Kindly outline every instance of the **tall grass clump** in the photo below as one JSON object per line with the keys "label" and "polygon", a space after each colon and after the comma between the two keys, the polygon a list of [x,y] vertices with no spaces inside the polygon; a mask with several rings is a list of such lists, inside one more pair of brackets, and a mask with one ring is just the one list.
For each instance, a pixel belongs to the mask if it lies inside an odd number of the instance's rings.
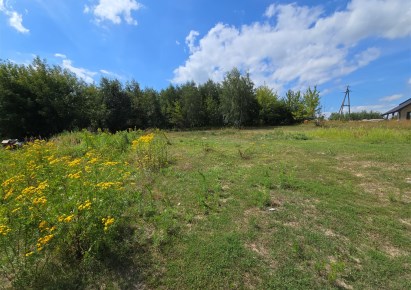
{"label": "tall grass clump", "polygon": [[166,151],[167,140],[161,135],[157,133],[148,133],[150,134],[143,135],[136,139],[132,141],[132,148],[134,152],[134,160],[137,164],[139,168],[147,170],[157,170],[161,168],[167,164],[167,149]]}
{"label": "tall grass clump", "polygon": [[337,140],[338,139],[354,139],[365,142],[374,143],[411,143],[411,126],[409,126],[411,122],[380,122],[384,124],[374,124],[355,122],[343,123],[333,122],[328,124],[328,126],[309,131],[305,133],[311,137]]}

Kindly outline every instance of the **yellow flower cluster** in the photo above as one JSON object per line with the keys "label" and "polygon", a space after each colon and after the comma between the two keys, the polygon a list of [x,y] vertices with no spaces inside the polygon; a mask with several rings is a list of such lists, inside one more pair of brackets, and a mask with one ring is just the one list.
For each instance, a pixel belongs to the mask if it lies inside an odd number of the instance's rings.
{"label": "yellow flower cluster", "polygon": [[38,239],[37,246],[37,251],[41,251],[46,244],[54,237],[54,234],[50,234],[48,235],[47,235]]}
{"label": "yellow flower cluster", "polygon": [[40,222],[38,227],[40,231],[41,232],[48,231],[50,233],[56,230],[56,226],[48,227],[48,223],[44,220]]}
{"label": "yellow flower cluster", "polygon": [[45,196],[41,196],[43,197],[35,198],[33,200],[33,205],[45,205],[47,202],[47,200]]}
{"label": "yellow flower cluster", "polygon": [[68,162],[68,164],[66,164],[70,167],[73,167],[79,165],[81,162],[81,158],[77,158],[72,161]]}
{"label": "yellow flower cluster", "polygon": [[[29,196],[36,194],[38,195],[42,195],[44,190],[48,187],[48,182],[46,181],[42,181],[37,187],[33,186],[31,186],[27,187],[22,190],[20,195],[16,197],[16,200],[20,200],[19,201],[28,197]],[[39,197],[41,198],[34,198],[33,200],[33,204],[45,204],[47,200],[44,196]]]}
{"label": "yellow flower cluster", "polygon": [[14,191],[12,187],[11,189],[10,189],[6,191],[4,196],[3,199],[6,200],[12,195]]}
{"label": "yellow flower cluster", "polygon": [[81,176],[81,171],[79,171],[75,173],[71,173],[66,176],[70,179],[79,179]]}
{"label": "yellow flower cluster", "polygon": [[32,251],[29,252],[24,255],[27,257],[28,257],[34,254],[34,252]]}
{"label": "yellow flower cluster", "polygon": [[107,189],[113,187],[117,187],[121,186],[121,183],[119,182],[100,182],[102,183],[98,183],[96,186],[102,189]]}
{"label": "yellow flower cluster", "polygon": [[74,218],[74,214],[67,216],[65,215],[59,216],[58,219],[59,222],[64,222],[68,223],[72,221]]}
{"label": "yellow flower cluster", "polygon": [[147,144],[151,142],[154,138],[155,137],[154,133],[149,133],[151,134],[147,134],[140,137],[136,140],[132,141],[132,148],[134,149],[138,148],[139,145],[140,147],[140,144]]}
{"label": "yellow flower cluster", "polygon": [[10,233],[11,229],[10,228],[4,225],[0,225],[0,235],[6,236],[9,231]]}
{"label": "yellow flower cluster", "polygon": [[118,162],[106,161],[108,162],[104,162],[103,165],[106,166],[113,166],[119,164],[119,162]]}
{"label": "yellow flower cluster", "polygon": [[13,184],[14,183],[24,180],[24,175],[17,175],[15,176],[14,176],[6,180],[1,184],[3,186],[1,187],[6,187]]}
{"label": "yellow flower cluster", "polygon": [[24,195],[39,194],[41,194],[48,186],[48,182],[46,181],[42,181],[37,187],[31,186],[28,187],[23,189],[21,193]]}
{"label": "yellow flower cluster", "polygon": [[42,232],[43,231],[46,229],[47,229],[47,223],[46,221],[42,221],[38,224],[40,225],[38,226],[40,231]]}
{"label": "yellow flower cluster", "polygon": [[109,216],[106,218],[102,218],[102,222],[104,226],[104,231],[107,231],[109,227],[109,226],[113,224],[115,220],[113,217]]}
{"label": "yellow flower cluster", "polygon": [[93,164],[98,162],[98,158],[95,157],[91,159],[87,162],[90,164]]}
{"label": "yellow flower cluster", "polygon": [[79,211],[89,209],[91,208],[91,202],[88,200],[86,200],[82,205],[81,203],[78,207],[78,210],[81,210]]}
{"label": "yellow flower cluster", "polygon": [[37,188],[33,186],[29,186],[29,187],[23,189],[21,193],[24,195],[31,195],[36,193],[36,190]]}

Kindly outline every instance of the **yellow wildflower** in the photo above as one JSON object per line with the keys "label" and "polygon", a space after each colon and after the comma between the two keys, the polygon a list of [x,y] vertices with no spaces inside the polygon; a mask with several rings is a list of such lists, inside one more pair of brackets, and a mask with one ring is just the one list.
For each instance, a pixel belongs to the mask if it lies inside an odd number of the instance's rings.
{"label": "yellow wildflower", "polygon": [[78,210],[81,210],[79,211],[89,209],[91,208],[91,202],[88,200],[86,200],[84,204],[80,204],[78,207]]}
{"label": "yellow wildflower", "polygon": [[38,239],[37,246],[39,251],[41,250],[43,246],[47,244],[54,236],[54,234],[51,234],[47,235]]}
{"label": "yellow wildflower", "polygon": [[42,182],[37,186],[37,192],[39,192],[47,188],[48,187],[48,183],[47,180]]}
{"label": "yellow wildflower", "polygon": [[98,160],[97,158],[93,158],[88,161],[89,164],[93,164],[99,161]]}
{"label": "yellow wildflower", "polygon": [[24,179],[24,175],[16,175],[18,176],[14,176],[8,179],[1,183],[3,184],[0,184],[4,187],[6,187],[12,184],[13,183],[20,181],[22,181]]}
{"label": "yellow wildflower", "polygon": [[73,220],[74,216],[74,214],[73,214],[71,215],[70,215],[64,218],[63,221],[67,223],[71,222]]}
{"label": "yellow wildflower", "polygon": [[3,199],[5,200],[9,198],[13,193],[13,189],[11,188],[10,190],[6,191],[6,194],[5,194]]}
{"label": "yellow wildflower", "polygon": [[136,140],[132,141],[132,148],[135,149],[141,144],[147,144],[149,143],[153,140],[155,135],[153,133],[149,133],[151,134],[144,135],[140,137]]}
{"label": "yellow wildflower", "polygon": [[108,162],[104,162],[103,165],[106,166],[113,166],[119,164],[119,162],[118,162],[106,161]]}
{"label": "yellow wildflower", "polygon": [[14,209],[10,212],[14,213],[20,210],[20,207],[18,207]]}
{"label": "yellow wildflower", "polygon": [[107,231],[109,227],[109,226],[113,224],[115,220],[113,217],[109,216],[106,218],[102,218],[102,222],[104,226],[104,231]]}
{"label": "yellow wildflower", "polygon": [[36,193],[37,189],[37,188],[33,186],[30,186],[22,190],[22,194],[25,195],[30,195]]}
{"label": "yellow wildflower", "polygon": [[46,221],[42,221],[38,224],[40,225],[38,226],[41,232],[47,229],[47,223]]}
{"label": "yellow wildflower", "polygon": [[34,254],[34,252],[32,251],[29,252],[24,255],[27,257],[28,257]]}
{"label": "yellow wildflower", "polygon": [[0,225],[0,235],[6,236],[9,231],[10,233],[11,229],[5,225]]}
{"label": "yellow wildflower", "polygon": [[89,173],[92,172],[91,168],[89,167],[91,166],[85,166],[85,172]]}
{"label": "yellow wildflower", "polygon": [[42,205],[46,204],[47,200],[45,196],[41,196],[43,197],[35,198],[34,198],[32,203],[34,204],[32,205]]}
{"label": "yellow wildflower", "polygon": [[71,179],[79,179],[81,175],[81,171],[78,172],[69,174],[66,176]]}
{"label": "yellow wildflower", "polygon": [[71,167],[73,167],[79,165],[81,163],[81,159],[79,158],[75,158],[77,159],[72,160],[74,161],[68,162],[68,166]]}
{"label": "yellow wildflower", "polygon": [[49,159],[49,164],[52,165],[56,163],[61,161],[61,159],[57,158],[53,159],[55,158],[51,159]]}
{"label": "yellow wildflower", "polygon": [[98,183],[96,186],[102,189],[107,189],[111,187],[119,186],[122,184],[119,182],[100,182],[102,183]]}

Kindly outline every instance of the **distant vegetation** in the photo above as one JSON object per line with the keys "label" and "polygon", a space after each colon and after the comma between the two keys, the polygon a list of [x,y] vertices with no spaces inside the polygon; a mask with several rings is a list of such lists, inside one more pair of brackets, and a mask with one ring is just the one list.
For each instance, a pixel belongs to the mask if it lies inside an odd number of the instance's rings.
{"label": "distant vegetation", "polygon": [[354,112],[349,114],[345,113],[342,115],[338,113],[333,113],[330,115],[329,120],[345,120],[343,121],[351,120],[355,120],[374,119],[383,119],[380,112],[372,111],[368,111],[364,110],[360,112]]}
{"label": "distant vegetation", "polygon": [[172,85],[158,92],[151,88],[141,88],[138,82],[131,80],[124,84],[116,79],[102,78],[99,84],[89,84],[76,77],[76,75],[58,66],[49,66],[44,59],[36,58],[31,65],[19,65],[8,61],[0,63],[0,136],[19,138],[34,136],[49,136],[62,132],[86,128],[94,131],[100,128],[107,129],[113,132],[130,128],[185,128],[262,125],[277,125],[297,123],[307,119],[314,119],[320,112],[320,97],[316,87],[308,89],[304,92],[289,90],[282,99],[271,89],[266,86],[255,87],[248,74],[243,75],[236,67],[228,73],[220,84],[210,80],[200,86],[191,81],[179,86]]}

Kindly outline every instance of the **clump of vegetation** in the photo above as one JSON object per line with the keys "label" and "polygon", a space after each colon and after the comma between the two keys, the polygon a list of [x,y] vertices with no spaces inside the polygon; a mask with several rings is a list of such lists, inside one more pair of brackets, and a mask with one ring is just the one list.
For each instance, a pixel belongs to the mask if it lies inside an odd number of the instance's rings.
{"label": "clump of vegetation", "polygon": [[[137,244],[132,242],[134,238],[131,216],[126,214],[131,204],[137,204],[142,201],[139,193],[135,191],[137,187],[130,186],[143,178],[139,173],[139,168],[158,170],[167,164],[167,154],[166,143],[159,134],[152,133],[138,137],[128,149],[127,153],[114,151],[104,152],[92,148],[104,139],[124,140],[124,132],[117,136],[103,133],[95,135],[85,132],[80,134],[81,139],[72,148],[60,147],[58,143],[67,141],[69,136],[64,136],[48,142],[37,140],[16,151],[1,150],[0,189],[1,193],[0,214],[0,272],[2,278],[7,278],[14,287],[21,288],[31,287],[40,288],[61,283],[66,277],[66,272],[74,273],[78,271],[78,278],[67,282],[79,287],[98,274],[97,269],[109,267],[106,263],[116,263],[122,259],[128,261]],[[58,270],[49,275],[53,268]],[[133,160],[131,164],[125,160]],[[131,132],[130,137],[137,133]]]}

